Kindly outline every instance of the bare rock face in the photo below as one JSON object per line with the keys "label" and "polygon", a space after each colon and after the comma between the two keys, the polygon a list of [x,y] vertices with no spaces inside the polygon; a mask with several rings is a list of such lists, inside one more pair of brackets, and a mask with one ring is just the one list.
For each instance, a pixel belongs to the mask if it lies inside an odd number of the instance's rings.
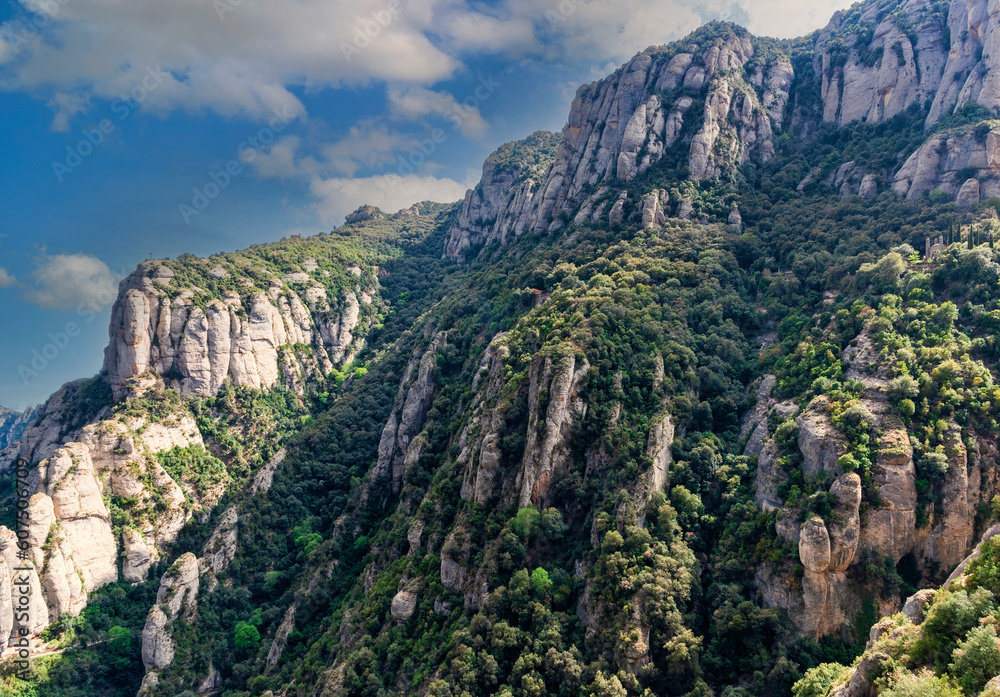
{"label": "bare rock face", "polygon": [[891,659],[887,654],[880,652],[874,652],[863,656],[861,660],[853,670],[848,681],[830,693],[830,697],[867,697],[871,692],[873,682],[882,672],[884,666],[890,663]]}
{"label": "bare rock face", "polygon": [[460,452],[456,463],[464,469],[461,497],[465,500],[471,499],[482,506],[494,495],[499,483],[501,462],[500,440],[504,432],[504,415],[495,408],[495,400],[504,387],[504,366],[509,354],[505,332],[495,336],[485,351],[472,382],[472,387],[475,393],[472,403],[472,415],[459,436]]}
{"label": "bare rock face", "polygon": [[643,202],[642,215],[642,226],[646,229],[662,225],[666,220],[665,207],[669,205],[669,193],[664,190],[657,190],[647,194]]}
{"label": "bare rock face", "polygon": [[882,434],[874,470],[875,482],[879,489],[882,505],[868,511],[863,532],[863,546],[877,551],[880,556],[888,557],[897,562],[914,547],[917,496],[915,487],[916,475],[912,449],[907,431],[898,418],[892,417],[881,424]]}
{"label": "bare rock face", "polygon": [[455,530],[449,536],[441,552],[440,576],[442,585],[446,590],[457,591],[462,589],[469,571],[462,565],[457,557],[461,552],[457,540],[459,530]]}
{"label": "bare rock face", "polygon": [[[990,109],[1000,105],[1000,80],[995,76],[1000,36],[995,19],[999,11],[992,2],[954,1],[946,11],[927,0],[910,0],[901,5],[901,14],[880,12],[880,5],[870,3],[861,8],[860,21],[875,27],[870,41],[863,45],[857,33],[849,34],[844,26],[851,11],[837,12],[817,40],[814,67],[822,81],[823,119],[843,124],[864,119],[869,123],[883,121],[903,112],[912,105],[933,102],[925,124],[930,127],[955,109],[971,102],[978,103]],[[845,40],[848,47],[846,58],[837,59]],[[902,28],[908,24],[913,29],[904,33]]]}
{"label": "bare rock face", "polygon": [[859,195],[866,200],[874,199],[878,193],[878,185],[876,176],[870,173],[864,175],[859,188]]}
{"label": "bare rock face", "polygon": [[[624,220],[626,201],[606,198],[617,182],[631,181],[661,160],[669,149],[685,147],[691,179],[710,179],[754,156],[766,160],[774,155],[773,135],[781,130],[793,77],[792,64],[783,56],[750,65],[755,51],[750,35],[737,26],[728,26],[725,35],[704,41],[704,45],[687,43],[646,50],[606,79],[579,88],[553,159],[525,178],[525,166],[517,162],[501,171],[485,170],[481,184],[467,194],[459,221],[453,227],[445,256],[462,260],[471,245],[498,240],[502,245],[526,231],[556,231],[568,220],[599,222],[606,211],[610,225]],[[704,96],[704,108],[699,112],[692,110],[696,101],[689,93],[677,94],[681,87]],[[654,225],[659,212],[647,197],[633,205],[650,205],[645,215]],[[698,121],[690,140],[679,143],[686,120]],[[498,154],[512,150],[511,146],[504,146]]]}
{"label": "bare rock face", "polygon": [[265,674],[271,671],[277,664],[280,659],[287,644],[287,640],[295,625],[295,615],[296,607],[293,603],[288,609],[283,617],[282,621],[275,633],[275,637],[268,651],[265,667]]}
{"label": "bare rock face", "polygon": [[165,612],[158,606],[154,606],[149,613],[142,634],[142,657],[144,665],[147,671],[154,668],[163,669],[169,666],[174,657],[174,644],[167,628],[170,620]]}
{"label": "bare rock face", "polygon": [[363,205],[345,217],[345,223],[352,224],[385,218],[385,216],[377,207],[369,205]]}
{"label": "bare rock face", "polygon": [[170,623],[182,615],[188,618],[193,617],[196,611],[199,586],[199,563],[193,554],[189,552],[179,557],[163,576],[157,595],[157,603],[150,609],[142,634],[142,659],[147,672],[156,669],[162,670],[170,665],[174,657],[174,643],[170,630]]}
{"label": "bare rock face", "polygon": [[[574,419],[581,418],[586,414],[586,404],[579,395],[589,365],[585,358],[580,364],[574,353],[559,356],[538,356],[533,360],[530,372],[528,401],[529,415],[527,439],[522,466],[515,485],[520,490],[519,503],[520,507],[545,505],[553,475],[568,463],[570,444]],[[543,413],[542,393],[549,399]],[[539,424],[544,420],[544,430]]]}
{"label": "bare rock face", "polygon": [[[843,124],[863,119],[870,123],[888,119],[906,110],[911,104],[924,102],[934,98],[941,83],[947,51],[944,47],[944,27],[940,17],[929,16],[927,0],[911,0],[903,5],[903,22],[889,14],[880,15],[874,2],[862,8],[861,21],[876,25],[869,44],[861,45],[856,35],[845,37],[850,47],[846,60],[837,60],[834,46],[848,12],[837,12],[817,40],[814,68],[822,78],[823,119]],[[914,34],[907,34],[900,28],[905,21],[916,27]]]}
{"label": "bare rock face", "polygon": [[[49,624],[48,612],[42,587],[42,580],[33,561],[18,559],[17,534],[4,526],[0,526],[0,577],[6,575],[10,583],[0,588],[0,630],[10,622],[12,629],[26,629],[30,635],[35,636]],[[8,631],[0,634],[0,643],[5,643],[10,635]],[[14,612],[13,607],[27,605],[27,612],[20,611]],[[25,597],[25,591],[27,598],[26,603],[21,599]],[[28,544],[33,544],[30,536]]]}
{"label": "bare rock face", "polygon": [[831,421],[824,398],[817,398],[802,415],[797,418],[796,423],[799,427],[798,444],[804,457],[803,472],[808,476],[814,476],[823,471],[839,475],[840,467],[837,463],[838,458],[846,452],[846,441]]}
{"label": "bare rock face", "polygon": [[392,599],[390,612],[393,619],[400,623],[404,623],[412,617],[415,612],[417,604],[417,595],[407,590],[401,590]]}
{"label": "bare rock face", "polygon": [[921,624],[926,614],[926,610],[932,601],[937,591],[933,589],[924,589],[918,591],[907,599],[902,610],[908,621],[913,624]]}
{"label": "bare rock face", "polygon": [[[180,411],[152,424],[144,419],[98,421],[75,432],[77,439],[57,448],[38,466],[28,531],[35,567],[45,569],[42,581],[50,622],[67,613],[76,615],[85,607],[90,591],[118,580],[118,557],[121,552],[123,579],[135,583],[143,581],[149,568],[193,513],[182,487],[165,472],[154,455],[172,448],[203,444],[199,430],[190,415]],[[135,512],[147,511],[143,522],[123,530],[120,549],[114,535],[104,496],[108,495],[133,500]],[[197,502],[209,506],[214,504],[214,499]]]}
{"label": "bare rock face", "polygon": [[742,227],[743,221],[741,213],[737,204],[733,202],[728,219],[728,224],[735,227],[742,232]]}
{"label": "bare rock face", "polygon": [[945,448],[949,463],[949,469],[944,478],[940,493],[942,500],[943,515],[932,517],[930,533],[920,542],[924,556],[939,563],[943,567],[953,567],[963,560],[971,548],[973,540],[973,525],[974,509],[969,500],[968,454],[961,437],[961,429],[953,424],[945,437]]}
{"label": "bare rock face", "polygon": [[284,459],[287,453],[286,449],[282,448],[269,460],[267,464],[258,471],[251,486],[251,494],[266,493],[270,488],[273,482],[273,477],[276,469]]}
{"label": "bare rock face", "polygon": [[[109,513],[102,496],[102,487],[98,481],[90,450],[81,443],[71,443],[58,450],[39,466],[39,492],[32,497],[29,530],[35,564],[46,569],[44,584],[51,621],[56,621],[63,613],[78,614],[86,604],[87,592],[117,580],[117,546],[112,532]],[[49,535],[55,525],[55,536]],[[43,546],[49,541],[48,550]]]}
{"label": "bare rock face", "polygon": [[[438,350],[446,340],[445,335],[438,335],[433,339],[416,365],[416,355],[408,366],[400,386],[396,405],[383,430],[378,449],[378,462],[374,475],[382,477],[391,477],[393,491],[399,491],[406,470],[407,452],[412,442],[423,428],[435,389],[436,358]],[[415,379],[411,380],[415,367],[417,373]],[[415,457],[410,458],[411,465],[415,461]],[[405,392],[405,400],[401,398]]]}
{"label": "bare rock face", "polygon": [[648,438],[647,455],[652,461],[652,465],[647,476],[647,491],[649,496],[666,488],[668,480],[669,468],[672,461],[672,454],[671,450],[675,433],[675,426],[670,414],[666,413],[653,424]]}
{"label": "bare rock face", "polygon": [[141,533],[132,528],[126,528],[123,532],[123,546],[124,558],[122,568],[122,574],[125,581],[132,583],[140,583],[146,579],[152,559],[150,552]]}
{"label": "bare rock face", "polygon": [[199,560],[200,571],[214,575],[222,574],[228,567],[235,555],[237,543],[237,528],[238,516],[236,506],[231,506],[221,516],[215,530],[203,547],[202,556]]}
{"label": "bare rock face", "polygon": [[451,230],[445,253],[445,257],[464,260],[470,247],[495,243],[504,245],[524,232],[530,219],[524,213],[530,208],[542,178],[552,162],[552,152],[561,139],[560,135],[538,131],[524,140],[504,145],[484,162],[481,182],[475,188],[467,191],[458,220]]}
{"label": "bare rock face", "polygon": [[968,178],[962,185],[959,190],[956,200],[957,207],[961,210],[967,211],[980,202],[981,198],[979,180],[975,178]]}
{"label": "bare rock face", "polygon": [[609,213],[608,220],[609,224],[613,225],[622,223],[625,216],[624,211],[624,207],[627,200],[627,192],[623,191],[613,205]]}
{"label": "bare rock face", "polygon": [[[176,281],[162,274],[167,268],[158,262],[146,262],[122,282],[110,325],[110,343],[106,350],[104,366],[116,398],[126,395],[129,383],[149,373],[167,377],[167,383],[187,395],[214,395],[225,381],[267,390],[280,381],[301,392],[301,375],[330,372],[335,364],[347,359],[360,340],[352,335],[359,322],[360,306],[355,291],[346,291],[339,316],[331,311],[324,288],[304,272],[288,275],[286,283],[307,286],[301,296],[296,290],[275,280],[266,293],[249,288],[244,295],[231,291],[201,307],[193,305],[191,290],[171,296],[165,287]],[[312,356],[293,351],[278,350],[302,344],[312,347]]]}
{"label": "bare rock face", "polygon": [[[908,159],[894,177],[892,187],[897,194],[915,200],[926,192],[939,189],[949,196],[959,199],[959,204],[966,207],[978,203],[981,198],[989,198],[1000,193],[1000,185],[992,178],[1000,172],[1000,132],[993,130],[984,130],[978,127],[966,127],[942,132],[931,137],[916,151]],[[958,180],[958,174],[964,170],[976,172],[974,178]],[[986,181],[981,186],[980,180]]]}
{"label": "bare rock face", "polygon": [[831,542],[831,551],[829,569],[835,572],[842,572],[847,570],[854,560],[861,538],[860,505],[862,498],[862,486],[860,477],[854,473],[846,473],[833,482],[830,489],[836,500],[833,517],[828,526]]}

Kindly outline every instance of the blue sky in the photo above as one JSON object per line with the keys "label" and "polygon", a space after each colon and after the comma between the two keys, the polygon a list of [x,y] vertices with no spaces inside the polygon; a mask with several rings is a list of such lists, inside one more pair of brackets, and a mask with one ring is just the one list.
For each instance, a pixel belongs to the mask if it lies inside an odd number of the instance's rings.
{"label": "blue sky", "polygon": [[[538,130],[561,130],[577,85],[602,77],[643,48],[677,39],[711,18],[731,19],[762,35],[795,36],[821,27],[845,0],[802,3],[797,0],[511,0],[484,2],[453,0],[150,0],[140,3],[117,0],[10,0],[0,11],[0,202],[0,404],[18,409],[41,402],[64,382],[94,374],[100,369],[110,307],[118,280],[144,259],[234,250],[294,233],[311,234],[341,224],[344,214],[366,202],[393,211],[420,200],[457,200],[478,180],[482,162],[498,145]],[[213,176],[226,184],[212,200],[199,199],[197,192],[212,193]]]}

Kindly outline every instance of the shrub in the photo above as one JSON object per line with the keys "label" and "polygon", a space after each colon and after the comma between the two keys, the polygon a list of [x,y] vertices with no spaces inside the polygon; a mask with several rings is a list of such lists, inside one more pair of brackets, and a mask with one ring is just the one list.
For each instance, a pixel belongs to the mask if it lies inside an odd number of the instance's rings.
{"label": "shrub", "polygon": [[836,663],[824,663],[808,670],[803,678],[794,684],[792,691],[793,697],[825,697],[830,687],[844,670],[844,666]]}
{"label": "shrub", "polygon": [[953,653],[953,660],[949,667],[949,671],[956,679],[967,694],[975,694],[981,691],[989,680],[1000,673],[1000,653],[996,630],[993,625],[984,625],[971,630],[966,640],[960,643]]}
{"label": "shrub", "polygon": [[892,688],[881,693],[881,697],[962,697],[962,693],[950,682],[935,676],[929,672],[924,672],[919,674],[904,674],[895,679]]}

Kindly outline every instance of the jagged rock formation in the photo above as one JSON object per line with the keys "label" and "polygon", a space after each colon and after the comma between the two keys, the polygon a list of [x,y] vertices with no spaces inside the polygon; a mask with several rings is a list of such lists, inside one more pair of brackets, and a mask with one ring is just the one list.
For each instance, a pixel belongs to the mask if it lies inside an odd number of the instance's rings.
{"label": "jagged rock formation", "polygon": [[385,214],[381,210],[374,206],[368,205],[363,205],[345,217],[345,224],[352,224],[361,223],[372,220],[380,220],[385,218]]}
{"label": "jagged rock formation", "polygon": [[[509,356],[509,349],[506,343],[506,334],[502,333],[494,337],[485,351],[472,384],[475,395],[472,406],[472,418],[459,436],[460,452],[456,461],[464,471],[461,497],[465,500],[473,500],[479,504],[484,504],[496,493],[498,483],[497,479],[502,476],[499,443],[504,431],[503,413],[496,408],[496,400],[504,386],[504,362]],[[415,546],[419,545],[420,533],[415,531]]]}
{"label": "jagged rock formation", "polygon": [[586,403],[578,396],[589,367],[585,358],[581,360],[572,353],[561,355],[536,357],[531,366],[528,399],[529,415],[527,441],[524,457],[515,485],[520,490],[519,501],[521,506],[545,506],[548,500],[548,490],[555,473],[567,465],[568,449],[574,419],[582,418],[586,412]]}
{"label": "jagged rock formation", "polygon": [[[816,637],[837,632],[848,625],[856,614],[860,595],[847,573],[866,551],[895,563],[911,553],[928,579],[933,568],[951,569],[968,554],[973,540],[974,507],[980,496],[980,468],[969,468],[967,449],[955,424],[944,433],[949,466],[941,485],[942,506],[931,513],[929,526],[917,529],[916,471],[910,437],[901,419],[889,411],[884,391],[889,378],[872,347],[872,341],[866,330],[858,339],[853,357],[844,355],[849,377],[863,378],[867,386],[860,400],[880,434],[873,472],[880,503],[867,509],[863,522],[859,515],[861,483],[856,474],[843,474],[837,459],[847,451],[844,437],[831,421],[826,397],[818,397],[794,419],[798,429],[797,446],[802,455],[801,469],[806,478],[827,477],[835,503],[832,517],[827,520],[814,516],[800,523],[798,511],[782,506],[776,489],[785,476],[773,466],[777,454],[773,438],[749,439],[746,452],[758,454],[757,501],[764,510],[778,508],[777,535],[797,543],[800,561],[805,569],[801,592],[791,591],[782,579],[773,577],[769,568],[758,572],[758,584],[769,604],[786,609],[799,632]],[[774,408],[784,418],[794,413],[795,405],[782,406],[765,396],[749,419],[758,419]],[[875,376],[860,373],[857,367],[878,366]],[[766,421],[759,421],[754,433],[766,428]],[[895,611],[891,604],[882,606],[885,612]]]}
{"label": "jagged rock formation", "polygon": [[199,591],[199,562],[192,553],[186,553],[177,559],[163,577],[157,595],[157,603],[150,609],[142,635],[142,660],[147,672],[143,682],[143,687],[148,690],[147,683],[157,680],[155,671],[167,668],[173,662],[175,651],[174,639],[171,635],[171,622],[182,616],[188,620],[193,620],[197,612],[197,599]]}
{"label": "jagged rock formation", "polygon": [[227,509],[221,516],[216,528],[202,549],[202,555],[199,560],[200,573],[208,575],[210,587],[215,583],[215,577],[226,570],[236,554],[238,513],[236,507],[234,506]]}
{"label": "jagged rock formation", "polygon": [[[616,198],[606,219],[612,224],[622,221],[626,199],[610,189],[642,175],[676,145],[687,152],[683,158],[693,180],[709,179],[754,155],[764,160],[774,155],[773,136],[781,130],[793,76],[792,64],[785,58],[750,64],[756,50],[749,34],[739,27],[715,24],[716,33],[643,52],[605,80],[579,88],[553,162],[539,183],[536,175],[501,195],[505,183],[517,180],[532,163],[520,161],[499,173],[489,161],[481,185],[467,194],[461,217],[452,230],[445,256],[459,259],[472,243],[498,241],[503,244],[525,231],[556,231],[574,217],[601,221],[610,196]],[[699,93],[698,101],[687,92]]]}
{"label": "jagged rock formation", "polygon": [[[122,535],[123,577],[130,582],[143,581],[151,562],[159,558],[164,547],[172,542],[193,511],[186,498],[184,489],[160,465],[155,454],[193,445],[204,446],[201,435],[191,416],[177,412],[157,423],[142,419],[100,421],[82,428],[76,441],[67,442],[38,465],[28,530],[34,566],[45,570],[42,582],[50,622],[57,619],[64,613],[77,614],[85,607],[88,592],[118,579],[119,540],[115,539],[105,495],[134,501],[137,509],[149,512],[139,528],[126,528]],[[210,498],[198,503],[208,507],[215,502]],[[154,498],[163,503],[154,507]]]}
{"label": "jagged rock formation", "polygon": [[[608,78],[580,88],[553,158],[537,157],[536,143],[552,134],[536,134],[525,141],[505,145],[487,161],[481,184],[467,193],[461,214],[451,231],[444,255],[462,261],[471,247],[493,243],[506,244],[526,231],[555,232],[568,223],[621,224],[635,207],[648,228],[668,217],[689,218],[692,202],[682,199],[669,208],[662,191],[649,190],[630,203],[622,188],[667,158],[684,165],[691,180],[712,179],[753,157],[765,161],[774,155],[774,139],[789,119],[808,130],[803,113],[813,112],[824,121],[845,125],[857,121],[876,123],[931,103],[925,126],[930,128],[957,109],[973,102],[1000,113],[1000,78],[994,78],[1000,39],[991,19],[994,12],[985,1],[953,0],[949,9],[931,0],[903,0],[893,3],[864,3],[837,13],[815,39],[811,68],[796,86],[792,60],[778,52],[763,57],[754,38],[738,27],[716,23],[669,47],[646,49]],[[960,202],[963,208],[1000,193],[983,148],[961,134],[939,135],[928,141],[894,177],[890,186],[899,194],[913,198],[939,187],[954,197],[967,184]],[[830,178],[844,195],[855,193],[870,199],[879,193],[879,175],[849,162]],[[953,181],[955,173],[971,168],[989,190],[976,193],[972,180]]]}
{"label": "jagged rock formation", "polygon": [[901,4],[902,14],[895,14],[874,3],[838,12],[818,37],[814,62],[815,70],[822,80],[823,120],[845,124],[862,119],[872,122],[888,119],[904,111],[912,104],[936,99],[945,72],[947,53],[944,16],[930,11],[931,3],[926,0],[910,0]]}
{"label": "jagged rock formation", "polygon": [[488,244],[495,241],[503,245],[525,232],[526,220],[520,219],[520,213],[528,207],[537,190],[542,177],[551,165],[553,153],[562,136],[540,131],[524,140],[502,146],[484,162],[482,180],[475,188],[467,191],[458,220],[452,229],[445,253],[447,257],[463,260],[469,247]]}
{"label": "jagged rock formation", "polygon": [[895,193],[914,200],[929,191],[940,190],[958,201],[961,207],[968,208],[983,199],[1000,196],[1000,182],[997,178],[1000,173],[1000,130],[978,126],[946,131],[930,137],[907,161],[895,176],[892,186]]}
{"label": "jagged rock formation", "polygon": [[362,288],[346,292],[342,298],[329,298],[322,274],[302,272],[271,278],[265,291],[244,285],[242,291],[230,290],[200,306],[197,302],[199,288],[179,288],[172,269],[159,262],[146,262],[122,282],[112,313],[109,345],[105,353],[105,369],[117,399],[126,394],[129,382],[149,372],[164,379],[185,395],[214,395],[225,381],[265,390],[282,382],[301,392],[304,379],[312,374],[327,375],[336,364],[346,361],[360,345],[353,334],[360,320]]}
{"label": "jagged rock formation", "polygon": [[398,491],[408,466],[412,466],[418,457],[422,441],[418,437],[423,427],[435,388],[434,377],[438,349],[446,342],[446,335],[436,335],[417,363],[417,352],[410,360],[399,388],[396,405],[383,430],[379,445],[377,466],[373,471],[374,477],[391,477],[393,491]]}
{"label": "jagged rock formation", "polygon": [[897,4],[867,3],[837,13],[818,37],[814,59],[815,71],[822,79],[823,120],[846,124],[855,120],[882,121],[901,113],[913,105],[932,101],[926,124],[930,127],[953,110],[971,102],[993,109],[1000,106],[1000,83],[992,76],[996,70],[998,36],[994,18],[995,10],[990,3],[953,0],[947,9],[929,0],[909,0]]}
{"label": "jagged rock formation", "polygon": [[29,425],[35,418],[38,411],[37,407],[31,407],[22,412],[17,412],[0,406],[0,451],[4,450],[19,440]]}

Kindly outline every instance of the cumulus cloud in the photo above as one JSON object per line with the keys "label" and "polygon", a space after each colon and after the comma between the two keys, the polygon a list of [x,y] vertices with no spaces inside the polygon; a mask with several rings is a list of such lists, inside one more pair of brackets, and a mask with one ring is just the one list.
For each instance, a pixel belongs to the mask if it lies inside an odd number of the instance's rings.
{"label": "cumulus cloud", "polygon": [[59,132],[69,132],[72,118],[79,113],[85,112],[89,105],[90,100],[84,96],[62,92],[58,92],[48,101],[47,106],[54,111],[52,130]]}
{"label": "cumulus cloud", "polygon": [[395,163],[395,153],[412,147],[412,138],[372,120],[367,120],[352,126],[346,136],[340,140],[322,148],[323,155],[334,172],[343,176],[354,176],[360,167],[374,168]]}
{"label": "cumulus cloud", "polygon": [[251,164],[256,174],[263,178],[279,178],[284,179],[297,178],[318,173],[321,165],[313,158],[307,156],[303,157],[299,156],[301,140],[298,136],[285,136],[276,141],[268,151],[255,151],[251,160],[249,154],[243,159],[246,163]]}
{"label": "cumulus cloud", "polygon": [[741,4],[751,19],[747,27],[756,34],[784,38],[802,36],[824,27],[836,11],[844,9],[853,4],[853,0],[812,0],[806,3],[799,0],[741,0]]}
{"label": "cumulus cloud", "polygon": [[325,224],[337,224],[342,221],[344,216],[364,204],[371,204],[389,212],[394,212],[417,202],[427,200],[446,203],[461,200],[470,186],[468,182],[463,184],[451,179],[418,174],[402,176],[395,173],[362,178],[314,178],[309,189],[317,201],[314,206],[317,215]]}
{"label": "cumulus cloud", "polygon": [[[378,82],[427,88],[456,75],[466,56],[488,53],[510,60],[531,58],[568,63],[582,60],[602,65],[609,61],[623,62],[637,51],[681,37],[710,18],[740,21],[763,33],[788,37],[823,26],[832,11],[849,3],[843,0],[802,3],[795,0],[503,0],[489,5],[459,0],[426,0],[402,3],[399,12],[389,12],[385,0],[299,0],[291,4],[256,0],[147,0],[139,4],[115,0],[77,0],[55,3],[21,0],[21,11],[0,26],[0,89],[28,91],[49,102],[56,114],[55,127],[61,130],[92,97],[109,101],[140,93],[142,109],[162,114],[179,109],[267,119],[275,108],[306,114],[296,91]],[[472,132],[483,125],[473,121],[464,127]]]}
{"label": "cumulus cloud", "polygon": [[[394,88],[389,90],[388,97],[390,112],[396,118],[413,119],[431,115],[443,118],[467,137],[478,138],[484,135],[488,127],[477,106],[482,100],[474,93],[470,95],[468,101],[461,103],[451,94],[418,87],[410,87],[403,89]],[[488,85],[476,85],[487,100],[496,88],[492,83],[497,81],[493,78],[487,78]]]}
{"label": "cumulus cloud", "polygon": [[[395,164],[399,152],[408,152],[415,147],[413,138],[390,128],[386,124],[374,119],[366,119],[352,126],[342,138],[333,142],[304,142],[300,136],[286,136],[276,141],[269,150],[257,150],[252,159],[246,157],[244,161],[253,168],[255,174],[262,178],[302,179],[308,180],[314,177],[330,175],[352,177],[362,168],[372,170]],[[306,149],[316,152],[317,156],[305,154]]]}
{"label": "cumulus cloud", "polygon": [[61,310],[104,307],[110,305],[116,297],[118,281],[107,265],[95,256],[79,253],[68,255],[53,255],[43,257],[32,274],[32,280],[24,294],[25,300],[44,309]]}
{"label": "cumulus cloud", "polygon": [[[386,0],[304,0],[292,3],[254,1],[209,3],[202,0],[150,0],[141,3],[101,0],[77,0],[59,4],[59,11],[45,22],[44,31],[24,32],[36,28],[41,8],[31,0],[22,0],[25,12],[0,27],[0,58],[7,58],[0,86],[49,95],[78,87],[99,98],[111,100],[130,94],[146,81],[142,108],[156,112],[209,109],[224,115],[268,116],[274,108],[286,108],[299,115],[305,110],[289,87],[317,87],[364,83],[374,79],[428,84],[450,76],[460,63],[431,42],[427,30],[434,17],[422,10],[410,12],[408,7],[374,32],[369,26],[376,12],[385,12]],[[355,46],[357,32],[367,29],[376,35],[353,55],[343,49]],[[164,78],[151,89],[147,69],[155,70]],[[216,9],[219,5],[233,6],[220,17]],[[447,2],[433,0],[431,8]]]}
{"label": "cumulus cloud", "polygon": [[17,279],[4,268],[0,267],[0,288],[8,288],[17,285]]}

